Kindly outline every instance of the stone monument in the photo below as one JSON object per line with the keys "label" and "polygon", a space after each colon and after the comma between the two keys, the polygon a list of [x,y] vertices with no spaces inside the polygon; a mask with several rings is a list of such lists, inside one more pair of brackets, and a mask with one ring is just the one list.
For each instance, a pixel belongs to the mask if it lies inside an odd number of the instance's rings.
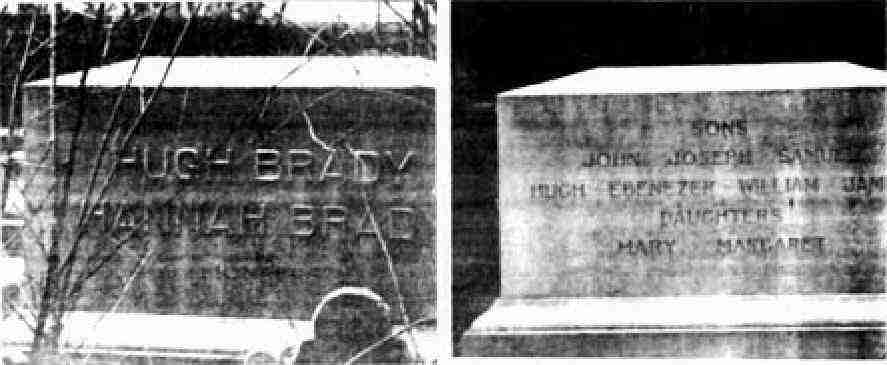
{"label": "stone monument", "polygon": [[887,309],[885,290],[885,139],[887,74],[844,62],[696,66],[599,68],[499,94],[497,104],[501,291],[499,300],[476,320],[459,344],[462,356],[586,356],[810,358],[883,358]]}
{"label": "stone monument", "polygon": [[[311,314],[326,294],[343,287],[360,287],[376,293],[394,308],[391,321],[398,326],[435,316],[435,241],[434,194],[435,151],[433,61],[416,57],[365,56],[269,57],[183,57],[144,57],[65,74],[24,84],[23,124],[14,134],[23,135],[23,171],[9,191],[23,191],[16,218],[29,229],[21,234],[27,271],[37,277],[49,267],[38,247],[57,245],[72,264],[71,289],[64,291],[72,311],[69,343],[81,343],[80,336],[117,355],[135,348],[152,348],[156,356],[199,357],[211,350],[222,358],[239,359],[252,350],[274,355],[311,337]],[[125,332],[112,325],[79,333],[76,328],[93,328],[88,314],[114,311],[117,316],[104,323],[121,323],[137,330]],[[70,242],[79,243],[79,257],[69,254]]]}

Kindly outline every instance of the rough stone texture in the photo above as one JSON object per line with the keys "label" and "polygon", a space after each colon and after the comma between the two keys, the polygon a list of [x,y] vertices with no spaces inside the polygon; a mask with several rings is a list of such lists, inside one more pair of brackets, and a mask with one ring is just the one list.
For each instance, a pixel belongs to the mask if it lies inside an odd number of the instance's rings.
{"label": "rough stone texture", "polygon": [[[129,150],[121,152],[121,157],[136,157],[136,167],[123,167],[112,182],[103,216],[94,219],[86,241],[92,249],[103,243],[102,237],[128,235],[107,218],[121,212],[121,204],[135,204],[121,213],[138,221],[149,215],[149,227],[124,247],[122,254],[94,278],[78,308],[103,311],[114,303],[140,252],[150,242],[158,246],[152,260],[130,290],[119,311],[308,319],[322,295],[341,285],[371,286],[394,306],[398,301],[379,245],[371,234],[362,195],[366,194],[383,235],[387,239],[405,297],[407,310],[414,317],[434,315],[435,282],[434,247],[435,221],[433,203],[435,147],[433,111],[405,98],[433,101],[433,91],[427,88],[403,89],[291,89],[275,91],[262,118],[258,119],[267,90],[261,89],[176,88],[163,91],[135,133]],[[80,148],[72,184],[72,202],[81,201],[99,143],[119,88],[89,88],[87,95],[84,131],[77,142]],[[39,184],[30,187],[33,198],[44,197],[53,175],[51,166],[39,167],[48,133],[45,88],[33,87],[26,90],[26,149]],[[310,178],[292,177],[285,164],[281,181],[256,181],[256,148],[279,149],[282,159],[288,149],[307,149],[314,159],[306,170]],[[198,166],[184,171],[197,176],[189,181],[178,177],[173,166],[166,166],[167,177],[149,180],[140,166],[147,148],[150,172],[162,171],[162,148],[197,147],[203,157],[195,160],[186,154],[181,162]],[[78,113],[80,91],[75,88],[58,88],[57,137],[68,146]],[[354,159],[344,146],[349,148],[379,152],[379,180],[372,183],[355,183]],[[344,176],[317,180],[330,154],[310,139],[305,121],[294,107],[318,100],[309,110],[317,137],[338,149],[328,169]],[[221,148],[212,156],[221,158],[225,145],[231,148],[230,176],[210,171],[204,148]],[[132,121],[139,109],[139,90],[131,89],[123,102],[118,121]],[[298,237],[286,234],[309,227],[292,219],[296,215],[312,215],[314,232],[310,237]],[[258,212],[258,202],[267,202],[263,235],[257,221],[249,221],[244,216]],[[404,173],[396,173],[385,152],[389,150],[396,166],[409,150],[414,153]],[[218,220],[231,226],[230,231],[211,229],[214,207],[222,205]],[[390,209],[397,207],[413,209],[409,220],[391,219]],[[328,216],[344,217],[344,222],[325,232],[320,220]],[[393,237],[393,231],[411,233],[409,240]],[[306,208],[293,212],[289,204],[303,204]],[[325,211],[323,206],[336,206],[345,210]],[[308,161],[303,153],[297,161]],[[169,149],[167,159],[175,157]]]}
{"label": "rough stone texture", "polygon": [[528,335],[524,336],[504,335],[481,337],[467,336],[461,343],[463,353],[470,356],[480,355],[498,357],[512,356],[569,357],[632,357],[655,358],[691,357],[710,358],[732,358],[739,357],[764,358],[835,359],[858,358],[884,358],[884,332],[879,330],[836,332],[831,330],[819,331],[804,330],[785,332],[758,331],[749,333],[743,332],[672,332],[664,330],[659,332],[611,334],[565,334],[561,333]]}
{"label": "rough stone texture", "polygon": [[[674,67],[660,76],[656,68],[643,69],[654,81],[649,92],[626,92],[646,88],[643,77],[634,77],[627,87],[595,70],[500,94],[497,102],[501,297],[475,321],[458,344],[462,356],[733,357],[760,358],[883,358],[885,283],[885,126],[887,105],[883,86],[780,89],[767,80],[767,90],[684,90],[661,80],[678,80],[683,70]],[[884,76],[876,71],[856,70],[878,83]],[[713,69],[732,75],[735,69],[727,66]],[[752,85],[741,78],[729,77],[729,82]],[[609,87],[620,92],[596,92]],[[720,86],[717,81],[696,82]]]}

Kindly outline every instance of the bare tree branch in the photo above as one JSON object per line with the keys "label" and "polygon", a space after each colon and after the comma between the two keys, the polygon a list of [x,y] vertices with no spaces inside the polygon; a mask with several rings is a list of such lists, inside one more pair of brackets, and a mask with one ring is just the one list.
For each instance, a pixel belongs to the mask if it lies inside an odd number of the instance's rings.
{"label": "bare tree branch", "polygon": [[[96,204],[103,200],[111,181],[116,175],[119,159],[113,158],[117,150],[124,149],[129,145],[132,135],[139,126],[153,104],[159,92],[163,89],[163,85],[175,60],[184,38],[188,31],[194,17],[193,14],[185,22],[184,26],[178,37],[174,46],[170,57],[165,67],[158,84],[152,92],[147,102],[145,107],[136,117],[123,136],[118,145],[116,137],[120,134],[115,133],[114,143],[112,145],[112,165],[103,182],[98,196],[95,200]],[[195,10],[195,13],[199,11],[200,5]],[[91,192],[86,196],[89,200]],[[91,211],[96,207],[94,203]],[[93,169],[96,173],[98,169]],[[96,160],[101,161],[100,157]],[[82,227],[82,224],[78,226]]]}
{"label": "bare tree branch", "polygon": [[[92,331],[92,336],[87,337],[77,348],[79,350],[83,349],[86,345],[86,341],[96,333],[98,326],[104,319],[107,314],[112,314],[116,312],[119,306],[127,296],[127,293],[138,275],[139,275],[144,267],[146,267],[153,258],[153,254],[156,247],[157,246],[150,243],[146,247],[144,253],[134,267],[131,274],[126,281],[122,289],[120,294],[111,307],[106,311],[102,312],[98,320],[94,323]],[[84,364],[88,363],[93,352],[89,352],[83,361]]]}
{"label": "bare tree branch", "polygon": [[15,119],[16,103],[18,90],[21,86],[22,81],[21,76],[27,64],[31,42],[35,30],[37,19],[37,12],[33,11],[32,19],[25,43],[25,48],[22,54],[21,60],[13,83],[13,87],[11,92],[9,116],[9,129],[13,127],[13,122]]}
{"label": "bare tree branch", "polygon": [[[97,199],[95,203],[90,203],[90,199],[93,193],[95,186],[105,153],[111,140],[111,131],[116,124],[116,115],[127,91],[131,85],[142,59],[146,47],[157,21],[162,13],[162,10],[154,16],[139,47],[134,64],[127,79],[126,84],[122,86],[116,99],[108,120],[105,125],[101,145],[93,163],[85,196],[85,202],[81,208],[77,225],[75,226],[78,232],[76,237],[72,242],[72,246],[62,267],[65,271],[64,278],[69,279],[74,260],[75,260],[79,250],[80,243],[85,233],[85,220],[94,213],[95,208],[99,202]],[[64,291],[67,291],[68,280],[66,279]],[[83,78],[85,78],[85,70]],[[67,194],[67,190],[63,193]]]}
{"label": "bare tree branch", "polygon": [[[130,87],[143,57],[144,51],[155,26],[165,6],[164,4],[159,11],[155,14],[142,41],[138,51],[136,55],[134,63],[126,82],[120,89],[118,96],[115,101],[108,119],[105,125],[101,144],[95,159],[89,181],[89,185],[86,195],[87,199],[92,195],[98,172],[100,168],[103,155],[108,148],[111,138],[111,133],[116,124],[116,116],[127,91]],[[89,208],[85,204],[80,214],[81,220],[77,227],[82,226],[82,219]]]}
{"label": "bare tree branch", "polygon": [[46,250],[44,246],[39,241],[42,236],[36,229],[34,226],[37,223],[31,222],[27,219],[23,219],[22,229],[16,231],[13,235],[4,238],[3,244],[6,245],[10,242],[16,239],[21,239],[23,243],[26,241],[23,235],[25,232],[30,233],[35,240],[27,241],[28,242],[32,242],[34,246],[38,248],[44,259],[46,258]]}
{"label": "bare tree branch", "polygon": [[353,364],[364,356],[383,345],[386,342],[400,335],[405,332],[411,333],[412,329],[417,326],[427,322],[431,322],[433,318],[421,318],[413,322],[408,322],[400,329],[374,342],[365,348],[361,350],[347,360],[343,365],[349,365]]}
{"label": "bare tree branch", "polygon": [[20,321],[28,327],[32,334],[36,332],[36,328],[24,315],[15,305],[12,301],[5,301],[7,309],[11,311],[18,317]]}
{"label": "bare tree branch", "polygon": [[[185,36],[187,33],[194,17],[193,14],[186,21],[179,35],[173,48],[171,56],[158,83],[157,87],[153,90],[145,107],[137,116],[124,135],[121,142],[117,143],[116,133],[111,149],[112,158],[116,150],[124,149],[129,145],[132,135],[152,106],[158,94],[163,88],[164,83],[174,62]],[[99,203],[104,200],[104,197],[111,184],[111,180],[116,176],[117,168],[120,160],[112,159],[112,165],[107,173],[100,189],[98,196],[90,209],[90,214],[94,212]],[[93,270],[86,271],[87,275],[78,277],[75,284],[82,287],[81,283],[93,276],[97,272],[109,261],[126,242],[128,240],[122,240],[111,252],[109,255],[105,256]],[[81,224],[78,225],[78,232],[75,244],[82,240],[83,236],[87,231],[82,224],[83,220],[83,216],[81,216]],[[199,11],[200,5],[193,12]],[[68,256],[72,260],[74,255]],[[90,199],[89,194],[85,198]]]}
{"label": "bare tree branch", "polygon": [[308,131],[311,138],[313,142],[317,144],[322,148],[327,151],[332,151],[336,150],[323,141],[319,139],[315,132],[313,127],[309,116],[304,109],[301,114],[305,120]]}
{"label": "bare tree branch", "polygon": [[393,259],[390,254],[386,240],[384,239],[375,219],[375,215],[369,203],[366,191],[362,191],[361,194],[365,209],[370,219],[370,223],[372,227],[386,260],[389,274],[391,277],[394,288],[398,298],[398,303],[402,319],[405,323],[409,323],[409,318],[405,306],[405,301],[400,288],[399,279],[394,267]]}
{"label": "bare tree branch", "polygon": [[31,67],[31,71],[24,77],[22,82],[25,82],[29,80],[32,80],[34,76],[35,75],[44,68],[44,66],[48,65],[48,59],[43,58],[45,59],[40,60],[38,64],[34,66]]}
{"label": "bare tree branch", "polygon": [[[95,255],[90,255],[84,265],[84,269],[76,279],[72,281],[74,285],[68,295],[74,296],[81,290],[85,283],[102,269],[105,265],[116,257],[121,249],[126,245],[135,233],[136,229],[130,230],[128,236],[122,239],[115,239],[112,237],[105,237],[110,241],[116,241],[110,249],[109,248],[103,256],[99,252]],[[144,220],[138,224],[145,224]]]}
{"label": "bare tree branch", "polygon": [[[56,215],[64,219],[68,214],[70,192],[79,145],[79,141],[85,121],[87,92],[85,87],[88,74],[88,63],[85,56],[83,62],[84,69],[81,73],[78,87],[79,93],[79,99],[78,112],[71,141],[69,142],[68,157],[63,166],[64,170],[62,177],[61,198],[56,211]],[[63,294],[67,289],[67,282],[73,265],[71,264],[72,260],[76,258],[77,251],[79,244],[74,242],[67,258],[62,268],[63,272],[62,274],[65,279],[62,289]],[[104,4],[102,4],[99,9],[97,18],[100,26],[104,11]]]}
{"label": "bare tree branch", "polygon": [[430,103],[426,101],[419,97],[409,95],[401,93],[388,89],[378,89],[369,88],[365,89],[359,89],[371,93],[375,93],[382,94],[395,97],[399,99],[405,100],[417,105],[427,110],[433,111],[434,109],[433,101]]}
{"label": "bare tree branch", "polygon": [[403,15],[392,6],[389,0],[382,0],[385,5],[391,10],[393,14],[400,18],[403,23],[408,25],[415,32],[419,33],[420,31],[417,26],[417,25],[410,21]]}
{"label": "bare tree branch", "polygon": [[[52,300],[53,296],[64,295],[57,291],[57,286],[62,285],[67,286],[68,282],[60,282],[61,276],[66,278],[70,275],[70,271],[66,271],[64,267],[70,267],[77,254],[79,246],[78,242],[73,242],[64,264],[60,266],[60,246],[59,237],[55,237],[55,229],[54,227],[47,261],[46,275],[42,287],[42,295],[38,304],[39,308],[35,334],[32,344],[32,351],[38,353],[47,342],[52,346],[56,339],[48,341],[44,338],[46,332],[45,325],[50,310],[54,310],[53,317],[56,322],[60,321],[65,305],[64,300]],[[122,87],[106,129],[106,133],[114,124],[115,116],[126,90],[130,84],[140,61],[142,52],[149,36],[150,31],[143,42],[134,67],[126,86]],[[54,42],[55,7],[51,5],[50,12],[52,23],[50,40]],[[101,151],[97,157],[99,164],[95,166],[95,174],[99,170],[102,157]],[[54,323],[52,331],[60,330],[61,323]],[[157,18],[155,17],[148,30],[153,29]],[[54,105],[50,105],[50,116],[55,109]],[[84,210],[81,210],[80,219],[84,218]],[[50,66],[52,66],[53,59],[51,55]],[[102,151],[107,147],[103,144]],[[53,332],[53,337],[59,334]],[[59,276],[61,272],[65,273]]]}

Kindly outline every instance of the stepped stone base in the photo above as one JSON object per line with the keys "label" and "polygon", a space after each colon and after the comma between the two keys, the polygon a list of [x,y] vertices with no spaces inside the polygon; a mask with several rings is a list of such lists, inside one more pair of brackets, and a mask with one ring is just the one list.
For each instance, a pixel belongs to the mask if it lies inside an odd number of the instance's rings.
{"label": "stepped stone base", "polygon": [[522,357],[595,357],[798,358],[843,359],[884,359],[887,328],[887,295],[795,295],[791,296],[716,296],[649,298],[579,298],[501,299],[476,320],[460,341],[457,352],[461,356]]}

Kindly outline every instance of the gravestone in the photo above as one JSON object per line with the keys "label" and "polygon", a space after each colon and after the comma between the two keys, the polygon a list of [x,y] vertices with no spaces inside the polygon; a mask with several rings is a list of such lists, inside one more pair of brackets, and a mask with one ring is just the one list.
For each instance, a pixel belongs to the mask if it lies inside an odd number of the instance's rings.
{"label": "gravestone", "polygon": [[[397,309],[392,319],[396,324],[435,316],[435,267],[434,169],[435,155],[433,61],[414,57],[165,57],[143,57],[58,76],[53,89],[48,78],[24,86],[24,173],[14,184],[40,209],[22,212],[21,218],[39,234],[24,235],[27,247],[37,247],[52,223],[61,226],[59,242],[67,243],[82,234],[82,256],[74,270],[94,269],[72,310],[99,313],[112,307],[124,317],[142,313],[159,318],[214,318],[223,323],[234,317],[262,320],[254,323],[307,323],[324,295],[343,286],[367,287]],[[50,191],[70,173],[70,215],[53,214]],[[261,336],[240,336],[242,351],[247,337],[266,345],[310,339],[310,333],[267,332]],[[158,347],[172,341],[158,333],[129,343]],[[38,250],[23,253],[32,273],[44,269]],[[181,330],[214,331],[209,319],[204,327],[173,321]],[[221,341],[189,342],[179,347],[222,346]],[[70,172],[62,164],[53,165],[52,152],[62,161],[72,158]],[[121,345],[113,331],[102,345]],[[48,117],[50,95],[54,95],[54,120]],[[104,257],[110,257],[103,267],[93,263]],[[59,141],[57,149],[48,148],[53,137]],[[222,329],[240,330],[233,324]]]}
{"label": "gravestone", "polygon": [[526,356],[883,357],[887,308],[885,297],[885,161],[886,75],[882,71],[836,62],[703,66],[599,68],[499,94],[497,101],[501,296],[486,313],[477,318],[460,343],[462,356]]}

